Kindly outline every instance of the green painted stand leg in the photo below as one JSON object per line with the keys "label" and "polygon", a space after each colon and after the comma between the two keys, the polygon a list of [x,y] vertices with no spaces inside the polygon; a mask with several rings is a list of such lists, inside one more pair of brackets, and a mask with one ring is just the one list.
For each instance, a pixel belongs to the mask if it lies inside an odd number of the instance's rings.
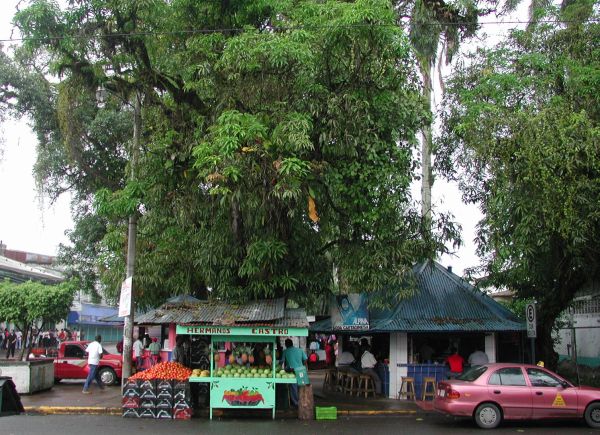
{"label": "green painted stand leg", "polygon": [[272,409],[272,419],[275,420],[275,418],[276,410],[274,406]]}
{"label": "green painted stand leg", "polygon": [[212,405],[209,409],[209,419],[212,420],[213,416],[213,410]]}

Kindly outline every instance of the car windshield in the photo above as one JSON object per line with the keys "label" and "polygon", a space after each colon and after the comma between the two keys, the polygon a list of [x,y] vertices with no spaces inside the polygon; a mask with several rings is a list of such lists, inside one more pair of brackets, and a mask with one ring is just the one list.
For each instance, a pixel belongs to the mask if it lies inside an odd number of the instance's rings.
{"label": "car windshield", "polygon": [[484,366],[479,366],[471,368],[456,378],[457,379],[459,380],[472,382],[479,378],[485,371],[487,371],[488,367]]}

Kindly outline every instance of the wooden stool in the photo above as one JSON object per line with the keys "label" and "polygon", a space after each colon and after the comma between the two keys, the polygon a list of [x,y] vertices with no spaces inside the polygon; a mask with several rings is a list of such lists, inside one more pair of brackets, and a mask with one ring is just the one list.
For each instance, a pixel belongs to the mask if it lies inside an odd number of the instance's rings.
{"label": "wooden stool", "polygon": [[[428,398],[435,399],[436,391],[437,387],[436,386],[436,379],[433,377],[424,377],[423,380],[422,401],[424,401]],[[429,386],[431,387],[431,391],[427,391]]]}
{"label": "wooden stool", "polygon": [[363,394],[366,399],[370,393],[374,397],[376,397],[376,391],[375,384],[372,377],[369,375],[359,375],[357,396]]}
{"label": "wooden stool", "polygon": [[323,383],[323,391],[334,391],[336,390],[337,382],[337,370],[335,369],[330,369],[326,371]]}
{"label": "wooden stool", "polygon": [[415,383],[413,377],[402,377],[401,387],[398,393],[398,399],[402,399],[404,395],[406,400],[411,400],[416,401],[415,388]]}
{"label": "wooden stool", "polygon": [[347,372],[346,370],[339,370],[338,368],[336,382],[335,391],[340,392],[344,392],[345,380],[346,380]]}
{"label": "wooden stool", "polygon": [[344,386],[344,393],[351,395],[359,393],[358,392],[358,381],[360,376],[361,375],[349,372],[346,374]]}

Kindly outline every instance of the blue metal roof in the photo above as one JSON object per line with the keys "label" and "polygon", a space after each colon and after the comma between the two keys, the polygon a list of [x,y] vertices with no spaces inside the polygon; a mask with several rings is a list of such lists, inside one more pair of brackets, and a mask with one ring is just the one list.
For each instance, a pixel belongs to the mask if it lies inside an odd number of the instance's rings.
{"label": "blue metal roof", "polygon": [[[503,306],[436,262],[428,262],[415,266],[414,271],[417,289],[415,295],[399,302],[393,307],[387,310],[370,310],[370,332],[390,332],[395,331],[418,332],[472,332],[525,331],[525,324]],[[312,324],[310,329],[316,332],[331,331],[330,318]]]}

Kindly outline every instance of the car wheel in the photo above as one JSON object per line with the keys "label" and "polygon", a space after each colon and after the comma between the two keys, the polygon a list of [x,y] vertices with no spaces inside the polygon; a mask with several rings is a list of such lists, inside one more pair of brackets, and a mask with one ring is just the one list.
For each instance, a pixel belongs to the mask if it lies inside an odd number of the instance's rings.
{"label": "car wheel", "polygon": [[588,405],[585,411],[584,415],[585,421],[588,426],[592,428],[600,428],[600,402],[595,402]]}
{"label": "car wheel", "polygon": [[476,423],[480,428],[487,429],[491,429],[495,428],[500,424],[502,419],[502,415],[499,407],[494,404],[490,403],[485,403],[478,406],[474,414],[474,419]]}
{"label": "car wheel", "polygon": [[115,374],[114,370],[108,367],[102,367],[99,372],[99,376],[103,383],[103,384],[107,385],[111,385],[116,383],[117,379],[116,372]]}

